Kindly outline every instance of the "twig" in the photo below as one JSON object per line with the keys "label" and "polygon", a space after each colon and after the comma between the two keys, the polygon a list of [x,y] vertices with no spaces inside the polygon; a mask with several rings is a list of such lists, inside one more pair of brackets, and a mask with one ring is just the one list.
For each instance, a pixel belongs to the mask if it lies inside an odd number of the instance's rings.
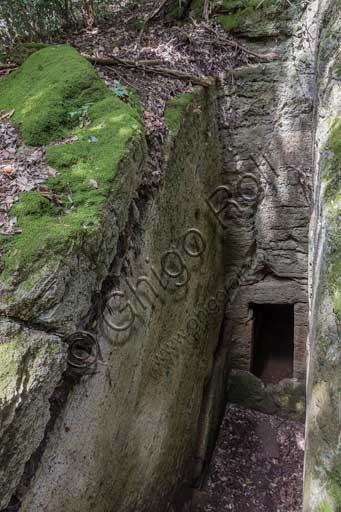
{"label": "twig", "polygon": [[96,65],[115,66],[122,66],[130,68],[140,69],[148,73],[159,74],[177,79],[189,81],[195,84],[207,87],[211,86],[214,82],[212,78],[201,78],[192,74],[178,70],[159,66],[157,65],[150,65],[150,62],[156,62],[154,61],[138,60],[136,61],[114,57],[95,57],[84,54],[82,54],[88,61]]}
{"label": "twig", "polygon": [[152,13],[146,18],[145,23],[148,23],[156,17],[160,12],[166,4],[168,0],[162,0],[160,3]]}
{"label": "twig", "polygon": [[0,70],[7,70],[14,69],[18,67],[18,64],[4,64],[0,63]]}
{"label": "twig", "polygon": [[0,231],[0,236],[11,236],[22,233],[22,230],[18,229],[17,229],[15,230],[14,230],[10,232]]}
{"label": "twig", "polygon": [[239,49],[245,53],[254,57],[262,61],[271,61],[278,57],[275,53],[266,54],[259,54],[253,51],[247,47],[241,44],[234,40],[231,40],[217,33],[213,28],[206,24],[205,23],[204,28],[208,31],[215,35],[217,39],[223,42],[228,46]]}
{"label": "twig", "polygon": [[209,20],[209,0],[205,0],[204,2],[203,17],[206,22],[210,21]]}
{"label": "twig", "polygon": [[115,77],[118,77],[120,81],[124,82],[127,86],[137,90],[139,90],[139,88],[134,82],[134,84],[127,80],[117,69],[113,70],[112,67],[108,66],[104,66],[105,70],[112,76],[114,73]]}

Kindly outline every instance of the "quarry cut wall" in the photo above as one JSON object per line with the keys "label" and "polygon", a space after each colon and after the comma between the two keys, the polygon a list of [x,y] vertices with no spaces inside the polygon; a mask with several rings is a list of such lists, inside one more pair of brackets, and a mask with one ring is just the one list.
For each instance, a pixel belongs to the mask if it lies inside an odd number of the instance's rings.
{"label": "quarry cut wall", "polygon": [[[238,69],[210,91],[198,90],[169,102],[165,115],[171,131],[165,146],[166,173],[158,190],[152,187],[147,145],[142,131],[130,139],[118,167],[114,188],[106,199],[95,239],[85,236],[81,246],[71,245],[61,258],[47,260],[28,275],[14,274],[14,281],[1,276],[0,368],[1,388],[0,510],[5,510],[11,500],[21,512],[51,511],[118,512],[176,510],[179,487],[197,485],[207,465],[232,380],[249,395],[253,316],[250,304],[289,304],[294,306],[294,356],[293,389],[305,382],[309,303],[308,284],[308,250],[311,264],[310,289],[312,296],[310,319],[305,510],[315,512],[339,510],[339,419],[337,412],[340,389],[339,305],[338,235],[337,196],[339,87],[339,6],[313,0],[295,18],[279,26],[265,20],[256,33],[248,23],[239,34],[251,38],[254,51],[277,57]],[[65,338],[80,329],[92,332],[101,351],[89,374],[76,372],[70,364],[70,348]],[[309,243],[309,222],[312,211],[314,222]],[[321,31],[319,66],[315,71]],[[311,177],[315,174],[314,203]],[[282,406],[274,401],[275,411]]]}
{"label": "quarry cut wall", "polygon": [[305,512],[336,511],[341,510],[341,348],[340,272],[341,252],[340,236],[341,176],[341,133],[340,114],[341,110],[340,67],[340,7],[338,3],[330,2],[326,7],[324,22],[321,28],[319,51],[317,58],[317,84],[316,135],[314,151],[314,173],[315,187],[314,209],[311,227],[310,261],[311,265],[310,277],[312,294],[311,304],[309,346],[307,432],[305,459]]}

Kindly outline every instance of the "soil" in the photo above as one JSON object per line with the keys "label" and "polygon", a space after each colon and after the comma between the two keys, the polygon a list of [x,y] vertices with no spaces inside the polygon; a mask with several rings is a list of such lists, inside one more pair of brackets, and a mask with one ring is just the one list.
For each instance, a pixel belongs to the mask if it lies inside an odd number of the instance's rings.
{"label": "soil", "polygon": [[304,441],[304,428],[302,424],[228,404],[221,427],[220,432],[205,482],[201,490],[195,492],[191,512],[300,512],[302,508]]}

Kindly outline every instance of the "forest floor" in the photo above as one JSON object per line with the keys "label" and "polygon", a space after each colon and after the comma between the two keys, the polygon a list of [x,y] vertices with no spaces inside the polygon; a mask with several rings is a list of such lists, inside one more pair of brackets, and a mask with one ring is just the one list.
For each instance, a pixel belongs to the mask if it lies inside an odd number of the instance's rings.
{"label": "forest floor", "polygon": [[[200,79],[209,76],[216,79],[238,67],[257,60],[245,47],[226,34],[224,30],[213,22],[206,23],[193,20],[179,21],[172,19],[165,20],[162,16],[144,24],[143,31],[138,22],[148,19],[155,8],[155,2],[147,1],[136,9],[136,3],[127,0],[112,8],[111,16],[97,27],[63,35],[50,43],[67,43],[79,50],[83,54],[94,59],[106,57],[146,63],[142,66],[112,65],[96,65],[98,72],[107,85],[119,94],[126,89],[137,93],[141,101],[142,115],[149,152],[149,158],[153,183],[157,185],[163,174],[163,144],[168,132],[164,119],[164,113],[167,100],[179,94],[192,91],[195,84],[191,80],[168,76],[162,72],[150,71],[149,64],[155,69],[155,64],[162,68],[189,74]],[[59,199],[50,194],[44,183],[48,177],[57,173],[44,163],[45,147],[29,148],[22,143],[19,132],[11,123],[12,112],[0,112],[0,235],[11,236],[21,232],[16,226],[16,218],[10,215],[10,208],[18,199],[21,192],[38,190],[53,201]],[[12,69],[0,69],[0,79],[11,73]],[[128,95],[121,95],[122,101],[128,101]]]}
{"label": "forest floor", "polygon": [[196,492],[191,512],[300,512],[302,508],[304,443],[304,425],[299,423],[238,407],[230,404],[226,410],[213,456],[203,488],[200,492]]}

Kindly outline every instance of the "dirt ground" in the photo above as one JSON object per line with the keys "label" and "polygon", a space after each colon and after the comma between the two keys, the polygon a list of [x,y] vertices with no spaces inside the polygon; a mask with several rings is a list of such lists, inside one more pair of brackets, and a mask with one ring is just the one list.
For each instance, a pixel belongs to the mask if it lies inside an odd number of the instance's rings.
{"label": "dirt ground", "polygon": [[277,417],[229,405],[226,410],[217,443],[204,485],[201,491],[196,492],[191,512],[222,512],[226,511],[239,512],[300,512],[302,507],[303,466],[304,450],[304,425]]}

